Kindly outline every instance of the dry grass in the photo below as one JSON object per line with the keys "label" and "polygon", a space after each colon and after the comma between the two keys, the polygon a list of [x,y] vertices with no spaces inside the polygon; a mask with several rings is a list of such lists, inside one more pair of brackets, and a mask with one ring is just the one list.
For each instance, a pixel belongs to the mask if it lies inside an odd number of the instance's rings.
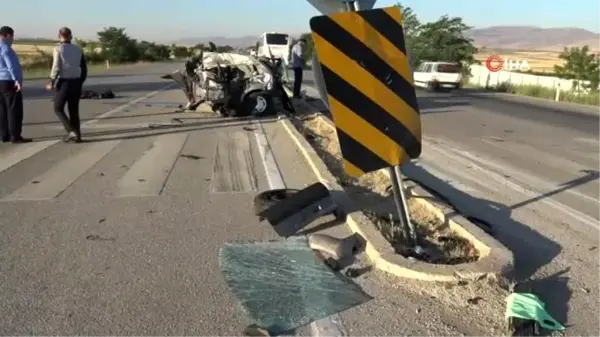
{"label": "dry grass", "polygon": [[[14,43],[13,48],[18,55],[19,55],[20,61],[24,69],[24,77],[29,80],[42,78],[46,78],[49,74],[50,64],[53,50],[57,44],[38,44]],[[88,69],[91,74],[101,73],[107,70],[104,62],[97,64],[89,64]],[[130,64],[123,64],[113,65],[113,67],[130,67],[148,64],[147,62],[137,62]]]}
{"label": "dry grass", "polygon": [[[357,179],[348,176],[344,173],[340,149],[335,131],[320,113],[303,117],[299,126],[302,132],[340,183],[351,196],[351,198],[365,213],[400,254],[405,255],[410,253],[405,246],[406,241],[401,232],[397,220],[395,205],[390,190],[390,180],[383,172],[377,171],[366,174]],[[410,215],[419,237],[419,245],[427,250],[426,262],[442,264],[455,264],[475,261],[478,257],[478,253],[469,241],[456,235],[452,230],[433,214],[414,200],[409,200]]]}
{"label": "dry grass", "polygon": [[35,55],[39,54],[39,50],[40,51],[48,53],[52,53],[53,49],[54,49],[55,45],[43,44],[38,45],[28,44],[20,44],[14,43],[13,48],[18,55],[20,56]]}
{"label": "dry grass", "polygon": [[554,65],[561,65],[564,63],[559,58],[560,52],[550,51],[505,50],[483,49],[474,57],[483,64],[490,55],[499,55],[504,59],[518,60],[522,61],[526,60],[529,64],[533,72],[543,72],[554,73]]}
{"label": "dry grass", "polygon": [[38,44],[17,43],[13,44],[13,48],[18,55],[19,59],[24,71],[24,77],[27,79],[45,78],[48,76],[52,61],[52,55],[55,45],[51,44]]}

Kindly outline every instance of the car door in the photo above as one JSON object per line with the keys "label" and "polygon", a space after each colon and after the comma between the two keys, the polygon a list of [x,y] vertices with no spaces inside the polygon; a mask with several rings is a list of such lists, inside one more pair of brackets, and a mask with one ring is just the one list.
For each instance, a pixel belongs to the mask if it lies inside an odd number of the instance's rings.
{"label": "car door", "polygon": [[424,72],[424,70],[427,65],[427,63],[422,63],[416,70],[413,75],[414,81],[416,86],[422,87],[426,81],[425,79],[426,75]]}

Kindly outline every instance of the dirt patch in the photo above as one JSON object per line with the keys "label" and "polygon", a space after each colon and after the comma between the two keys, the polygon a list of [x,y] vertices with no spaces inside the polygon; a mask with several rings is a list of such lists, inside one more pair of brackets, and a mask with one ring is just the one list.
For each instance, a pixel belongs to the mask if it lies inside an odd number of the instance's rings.
{"label": "dirt patch", "polygon": [[[310,143],[332,173],[350,196],[350,198],[380,230],[385,237],[393,246],[397,253],[409,257],[413,256],[407,246],[398,222],[389,178],[381,171],[377,171],[366,174],[358,178],[349,177],[344,173],[342,159],[335,129],[321,113],[301,113],[293,122],[298,129]],[[419,259],[436,264],[458,264],[476,261],[479,257],[478,252],[469,241],[459,236],[423,206],[413,200],[409,199],[410,217],[416,229],[419,240],[418,244],[424,249],[425,253]]]}
{"label": "dirt patch", "polygon": [[505,299],[510,293],[498,280],[491,276],[482,279],[469,281],[461,280],[451,283],[435,284],[435,286],[414,280],[405,280],[401,283],[388,275],[381,275],[382,279],[387,279],[386,285],[397,290],[411,293],[431,300],[430,304],[425,302],[415,310],[442,312],[447,315],[447,323],[451,324],[468,335],[504,336],[509,335],[508,326],[504,316],[506,305]]}

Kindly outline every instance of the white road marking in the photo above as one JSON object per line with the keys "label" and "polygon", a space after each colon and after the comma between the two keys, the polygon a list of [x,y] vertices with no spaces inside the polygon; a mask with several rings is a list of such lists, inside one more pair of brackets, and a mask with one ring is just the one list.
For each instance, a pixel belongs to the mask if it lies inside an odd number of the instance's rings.
{"label": "white road marking", "polygon": [[[439,179],[458,190],[469,193],[475,193],[477,190],[466,184],[465,183],[465,179],[458,180],[451,177],[443,173],[441,169],[434,168],[432,164],[435,163],[435,159],[440,159],[433,157],[429,152],[424,152],[422,156],[419,160],[414,162],[414,166],[420,167]],[[471,179],[466,179],[467,182],[473,183],[475,181]],[[384,174],[388,175],[388,170],[382,170]],[[444,165],[444,169],[449,166]],[[477,186],[477,183],[471,186]]]}
{"label": "white road marking", "polygon": [[263,165],[265,169],[268,182],[271,189],[285,189],[286,187],[281,174],[278,166],[273,155],[272,150],[268,141],[265,134],[264,129],[260,121],[256,121],[256,127],[255,135],[258,146],[259,151]]}
{"label": "white road marking", "polygon": [[[441,154],[458,161],[468,161],[471,168],[484,174],[491,179],[524,195],[533,198],[538,197],[541,193],[530,188],[517,183],[492,170],[485,168],[486,166],[491,165],[491,161],[478,158],[466,151],[459,150],[449,146],[442,146],[440,142],[436,143],[424,139],[430,148]],[[600,227],[597,220],[587,215],[561,203],[551,197],[539,199],[539,202],[547,205],[568,215],[584,224],[596,229],[600,229]]]}
{"label": "white road marking", "polygon": [[510,153],[516,156],[523,157],[526,159],[534,159],[538,162],[542,163],[546,166],[550,166],[571,173],[576,173],[589,168],[571,160],[566,159],[562,159],[560,155],[556,154],[551,154],[537,149],[529,145],[506,140],[499,142],[484,138],[480,140],[487,145]]}
{"label": "white road marking", "polygon": [[158,90],[152,92],[144,96],[139,97],[129,102],[104,113],[91,120],[81,125],[84,126],[88,126],[96,123],[100,120],[104,119],[131,107],[136,104],[144,100],[148,99],[162,91],[166,90],[176,85],[176,83],[171,83]]}
{"label": "white road marking", "polygon": [[121,142],[117,140],[96,143],[82,149],[77,155],[62,161],[44,173],[35,178],[14,192],[2,199],[4,201],[29,200],[43,200],[55,198],[71,185],[81,176],[97,163],[115,148]]}
{"label": "white road marking", "polygon": [[[527,181],[531,182],[531,185],[548,190],[554,189],[560,183],[552,183],[521,171],[488,159],[481,159],[463,151],[462,155],[467,156],[472,160],[485,164],[498,171],[519,179],[524,182]],[[555,164],[551,167],[562,168],[570,168],[570,173],[581,173],[586,168],[575,163],[567,161],[563,161],[551,160],[553,156],[536,151],[535,154],[536,159],[540,159],[545,164]],[[562,193],[569,194],[599,205],[600,201],[595,197],[584,194],[572,189],[567,189],[561,192]],[[494,144],[490,143],[490,144],[501,148],[510,152],[519,153],[517,150],[506,148],[502,145]]]}
{"label": "white road marking", "polygon": [[[14,148],[14,150],[7,156],[3,156],[0,160],[0,173],[1,173],[17,164],[54,145],[60,142],[60,140],[48,140],[46,141],[38,141],[27,144],[20,144]],[[84,128],[89,126],[99,121],[100,120],[111,116],[122,111],[127,108],[139,102],[149,98],[175,85],[176,84],[172,83],[158,90],[141,97],[135,99],[125,104],[104,113],[91,120],[86,122],[81,125]]]}
{"label": "white road marking", "polygon": [[[254,123],[257,127],[255,133],[256,139],[259,147],[259,151],[266,174],[270,189],[282,189],[286,188],[284,181],[278,166],[274,157],[263,127],[259,120]],[[310,324],[311,335],[317,337],[327,337],[347,336],[347,333],[341,322],[341,319],[338,313],[314,322]]]}
{"label": "white road marking", "polygon": [[57,141],[53,140],[51,141],[45,141],[35,142],[24,144],[20,144],[12,148],[10,152],[3,154],[0,159],[0,173],[8,169],[22,161],[27,159],[55,144]]}
{"label": "white road marking", "polygon": [[592,138],[574,138],[573,140],[575,141],[584,143],[592,145],[596,147],[600,146],[600,140]]}
{"label": "white road marking", "polygon": [[155,140],[152,147],[143,154],[132,166],[123,177],[119,180],[118,187],[117,197],[127,197],[156,196],[160,195],[186,141],[188,136],[187,132],[186,133],[170,134],[158,136]]}

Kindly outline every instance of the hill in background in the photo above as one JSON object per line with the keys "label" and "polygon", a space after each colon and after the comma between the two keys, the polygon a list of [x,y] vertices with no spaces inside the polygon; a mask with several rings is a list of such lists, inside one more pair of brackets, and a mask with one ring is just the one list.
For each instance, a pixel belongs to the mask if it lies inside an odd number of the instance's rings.
{"label": "hill in background", "polygon": [[[478,48],[484,46],[491,49],[539,50],[548,51],[562,51],[564,47],[568,47],[589,45],[592,50],[600,50],[600,35],[584,29],[576,28],[543,28],[531,26],[492,26],[492,27],[473,29],[467,32],[467,36],[473,39]],[[200,43],[207,44],[210,40],[217,45],[229,45],[235,47],[246,47],[254,45],[259,37],[247,35],[239,37],[231,38],[219,36],[200,38],[186,38],[175,42],[176,44],[193,45]]]}
{"label": "hill in background", "polygon": [[600,49],[600,35],[584,29],[576,28],[543,28],[531,26],[493,26],[493,27],[473,29],[468,32],[467,36],[473,39],[476,46],[481,47],[501,49],[536,50],[553,51],[562,51],[564,47],[571,47],[588,45],[591,49],[596,51]]}

